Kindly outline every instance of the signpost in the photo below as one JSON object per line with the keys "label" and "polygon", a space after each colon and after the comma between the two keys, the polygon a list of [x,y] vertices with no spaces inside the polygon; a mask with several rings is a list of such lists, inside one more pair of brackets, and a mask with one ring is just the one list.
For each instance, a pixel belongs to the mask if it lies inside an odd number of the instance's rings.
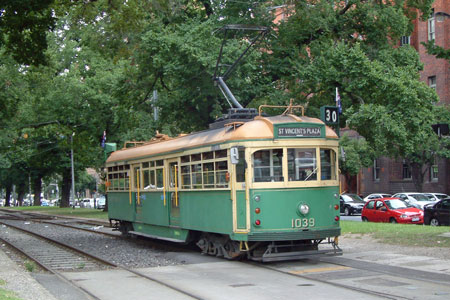
{"label": "signpost", "polygon": [[340,136],[339,131],[339,108],[336,106],[322,106],[320,109],[321,119],[326,125],[330,125],[335,126],[337,135]]}

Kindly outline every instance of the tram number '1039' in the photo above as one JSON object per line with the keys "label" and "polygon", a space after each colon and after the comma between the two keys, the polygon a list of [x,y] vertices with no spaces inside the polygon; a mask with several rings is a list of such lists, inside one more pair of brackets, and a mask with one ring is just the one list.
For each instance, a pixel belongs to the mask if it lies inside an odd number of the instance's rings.
{"label": "tram number '1039'", "polygon": [[292,219],[291,222],[292,228],[301,228],[314,227],[315,225],[315,219],[313,218],[300,218],[298,219]]}

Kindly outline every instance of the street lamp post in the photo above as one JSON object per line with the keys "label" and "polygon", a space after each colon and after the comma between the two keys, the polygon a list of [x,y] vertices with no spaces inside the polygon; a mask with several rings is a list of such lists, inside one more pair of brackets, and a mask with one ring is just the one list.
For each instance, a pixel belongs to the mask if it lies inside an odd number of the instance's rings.
{"label": "street lamp post", "polygon": [[74,171],[74,166],[73,149],[73,137],[75,134],[74,132],[71,137],[71,164],[72,186],[71,193],[73,209],[75,206],[75,188]]}

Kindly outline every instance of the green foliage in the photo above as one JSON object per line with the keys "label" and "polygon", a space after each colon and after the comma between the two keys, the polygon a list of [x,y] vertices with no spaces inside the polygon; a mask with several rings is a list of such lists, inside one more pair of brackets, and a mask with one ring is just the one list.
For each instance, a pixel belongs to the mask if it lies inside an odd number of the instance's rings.
{"label": "green foliage", "polygon": [[[103,165],[100,139],[106,130],[108,142],[116,142],[120,145],[127,140],[149,140],[157,130],[171,135],[207,128],[208,124],[225,111],[228,105],[212,80],[224,33],[219,30],[224,24],[256,24],[271,27],[270,33],[254,47],[228,78],[227,83],[240,103],[249,107],[257,107],[261,104],[286,104],[291,98],[307,107],[306,114],[319,117],[319,106],[334,104],[335,88],[339,88],[344,110],[340,126],[349,125],[365,137],[365,141],[352,142],[342,138],[348,161],[341,164],[344,171],[353,174],[377,155],[404,157],[412,164],[426,164],[436,155],[449,156],[447,141],[436,137],[429,126],[443,117],[434,109],[438,99],[435,92],[419,81],[419,71],[423,69],[416,52],[412,47],[394,47],[401,36],[410,34],[417,11],[423,18],[429,16],[432,0],[360,1],[317,0],[313,5],[304,1],[247,1],[170,0],[138,1],[102,0],[90,1],[50,0],[38,2],[29,0],[14,8],[16,1],[6,1],[1,7],[7,12],[0,17],[0,48],[0,152],[0,181],[2,185],[23,182],[29,173],[33,178],[48,177],[55,173],[62,174],[62,181],[67,183],[70,165],[70,148],[74,148],[75,168],[83,171],[87,166],[99,169]],[[223,64],[232,64],[255,36],[255,32],[236,31],[227,35],[223,50]],[[272,22],[278,12],[274,7],[283,4],[289,17],[277,24]],[[159,107],[159,118],[155,122],[153,112],[154,104]],[[22,32],[16,30],[21,23],[31,26]],[[157,103],[151,99],[154,90],[158,91]],[[30,45],[36,51],[33,56],[29,51]],[[36,66],[45,61],[46,66]]]}
{"label": "green foliage", "polygon": [[445,49],[442,47],[435,45],[435,41],[433,40],[430,41],[426,43],[422,42],[421,44],[426,47],[428,53],[432,55],[434,55],[438,58],[448,60],[450,63],[450,49]]}
{"label": "green foliage", "polygon": [[19,63],[30,65],[37,65],[46,63],[44,52],[47,46],[46,33],[53,28],[55,20],[52,14],[51,6],[54,0],[42,0],[38,1],[30,0],[3,0],[0,9],[2,12],[0,15],[0,46],[4,46],[7,52],[11,54]]}
{"label": "green foliage", "polygon": [[28,272],[32,272],[36,269],[36,265],[35,262],[27,260],[24,263],[24,265],[25,267]]}
{"label": "green foliage", "polygon": [[340,139],[340,145],[343,149],[345,154],[345,161],[341,155],[339,163],[341,172],[347,174],[351,176],[357,175],[362,167],[370,167],[373,163],[373,161],[376,157],[374,152],[367,143],[365,139],[361,138],[351,138],[345,133]]}

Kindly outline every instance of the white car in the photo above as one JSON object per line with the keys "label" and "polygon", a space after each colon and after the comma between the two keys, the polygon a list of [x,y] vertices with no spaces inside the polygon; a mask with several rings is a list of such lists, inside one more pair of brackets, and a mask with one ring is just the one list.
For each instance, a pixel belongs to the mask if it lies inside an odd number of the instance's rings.
{"label": "white car", "polygon": [[374,194],[370,194],[363,199],[366,203],[367,202],[370,200],[376,199],[385,198],[391,197],[391,194],[377,193],[372,193]]}
{"label": "white car", "polygon": [[393,195],[392,197],[394,198],[398,198],[405,201],[405,202],[418,208],[423,210],[424,206],[431,203],[435,203],[435,201],[432,201],[426,196],[422,193],[413,192],[410,192],[406,193],[398,193]]}
{"label": "white car", "polygon": [[440,193],[424,193],[424,195],[428,197],[431,201],[438,201],[442,199],[449,198],[450,196],[446,194]]}

